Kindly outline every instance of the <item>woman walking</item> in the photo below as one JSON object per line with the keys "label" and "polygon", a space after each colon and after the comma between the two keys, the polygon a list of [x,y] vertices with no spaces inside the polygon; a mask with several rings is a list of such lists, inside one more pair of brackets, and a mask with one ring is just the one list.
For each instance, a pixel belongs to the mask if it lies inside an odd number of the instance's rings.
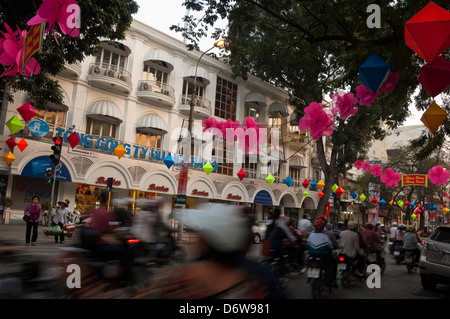
{"label": "woman walking", "polygon": [[[28,216],[28,220],[26,223],[26,245],[30,245],[30,236],[31,238],[31,244],[34,246],[38,245],[36,243],[38,235],[38,226],[40,217],[41,207],[39,203],[39,196],[32,196],[32,202],[27,205],[24,211],[24,215]],[[33,231],[32,236],[30,235]]]}

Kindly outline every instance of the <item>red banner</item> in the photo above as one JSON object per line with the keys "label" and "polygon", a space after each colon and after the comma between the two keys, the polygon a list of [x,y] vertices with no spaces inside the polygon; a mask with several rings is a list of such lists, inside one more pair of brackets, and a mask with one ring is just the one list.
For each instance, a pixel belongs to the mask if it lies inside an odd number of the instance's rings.
{"label": "red banner", "polygon": [[27,33],[24,40],[22,58],[22,71],[25,72],[25,68],[29,61],[33,55],[41,50],[42,42],[42,38],[44,27],[44,22],[36,25],[33,25]]}
{"label": "red banner", "polygon": [[413,174],[411,175],[402,175],[402,186],[407,186],[412,185],[423,186],[427,187],[427,175],[425,174]]}
{"label": "red banner", "polygon": [[330,210],[330,202],[327,202],[325,205],[324,213],[324,217],[327,219],[328,219]]}

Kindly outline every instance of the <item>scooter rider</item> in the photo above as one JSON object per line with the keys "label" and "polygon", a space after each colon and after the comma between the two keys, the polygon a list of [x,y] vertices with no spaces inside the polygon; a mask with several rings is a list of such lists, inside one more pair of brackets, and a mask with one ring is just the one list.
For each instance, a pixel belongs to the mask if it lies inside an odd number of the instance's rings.
{"label": "scooter rider", "polygon": [[360,242],[360,236],[357,229],[358,225],[357,221],[348,221],[348,229],[341,232],[339,240],[338,239],[339,244],[342,248],[341,253],[352,259],[356,259],[356,266],[355,275],[359,276],[363,276],[362,270],[364,263],[364,251],[362,247],[361,249]]}
{"label": "scooter rider", "polygon": [[402,250],[408,250],[413,251],[415,255],[416,261],[419,261],[420,255],[420,251],[417,246],[418,241],[419,242],[413,225],[408,225],[406,228],[406,232],[403,237],[402,239],[403,247],[402,245]]}

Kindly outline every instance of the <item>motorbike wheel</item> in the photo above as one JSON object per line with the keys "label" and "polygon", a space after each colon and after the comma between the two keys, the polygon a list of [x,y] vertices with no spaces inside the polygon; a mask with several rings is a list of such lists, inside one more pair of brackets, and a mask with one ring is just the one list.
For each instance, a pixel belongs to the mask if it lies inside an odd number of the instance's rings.
{"label": "motorbike wheel", "polygon": [[186,262],[187,258],[187,254],[186,254],[185,250],[180,247],[176,245],[174,248],[172,253],[169,258],[169,264],[178,264]]}
{"label": "motorbike wheel", "polygon": [[317,278],[319,279],[312,280],[311,283],[311,290],[313,299],[318,299],[321,297],[322,289],[322,282],[321,278]]}
{"label": "motorbike wheel", "polygon": [[345,288],[349,288],[351,284],[351,277],[350,279],[351,274],[349,272],[345,272],[342,274],[341,283],[342,287]]}

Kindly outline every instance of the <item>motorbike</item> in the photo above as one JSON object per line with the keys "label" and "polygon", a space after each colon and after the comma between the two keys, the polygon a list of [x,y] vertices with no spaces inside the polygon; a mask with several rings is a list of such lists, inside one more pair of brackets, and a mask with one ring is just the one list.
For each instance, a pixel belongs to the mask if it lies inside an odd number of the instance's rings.
{"label": "motorbike", "polygon": [[404,257],[407,269],[409,274],[412,274],[412,272],[418,269],[419,263],[418,265],[418,260],[416,260],[416,256],[414,250],[405,250]]}
{"label": "motorbike", "polygon": [[308,261],[308,267],[306,272],[307,282],[310,283],[312,295],[313,299],[319,299],[324,288],[325,264],[321,258],[317,256],[309,256]]}
{"label": "motorbike", "polygon": [[397,265],[404,261],[404,252],[402,249],[402,243],[398,242],[394,243],[394,252],[393,254]]}
{"label": "motorbike", "polygon": [[384,256],[384,250],[381,251],[381,255],[379,260],[378,260],[376,252],[372,252],[367,250],[365,252],[365,263],[366,267],[371,264],[377,264],[380,268],[380,273],[383,274],[386,268],[386,264]]}
{"label": "motorbike", "polygon": [[354,274],[356,267],[356,260],[353,259],[348,257],[349,256],[343,254],[339,254],[338,257],[337,271],[341,278],[341,283],[343,288],[347,288],[356,283],[360,282],[365,278],[362,276],[358,276]]}

